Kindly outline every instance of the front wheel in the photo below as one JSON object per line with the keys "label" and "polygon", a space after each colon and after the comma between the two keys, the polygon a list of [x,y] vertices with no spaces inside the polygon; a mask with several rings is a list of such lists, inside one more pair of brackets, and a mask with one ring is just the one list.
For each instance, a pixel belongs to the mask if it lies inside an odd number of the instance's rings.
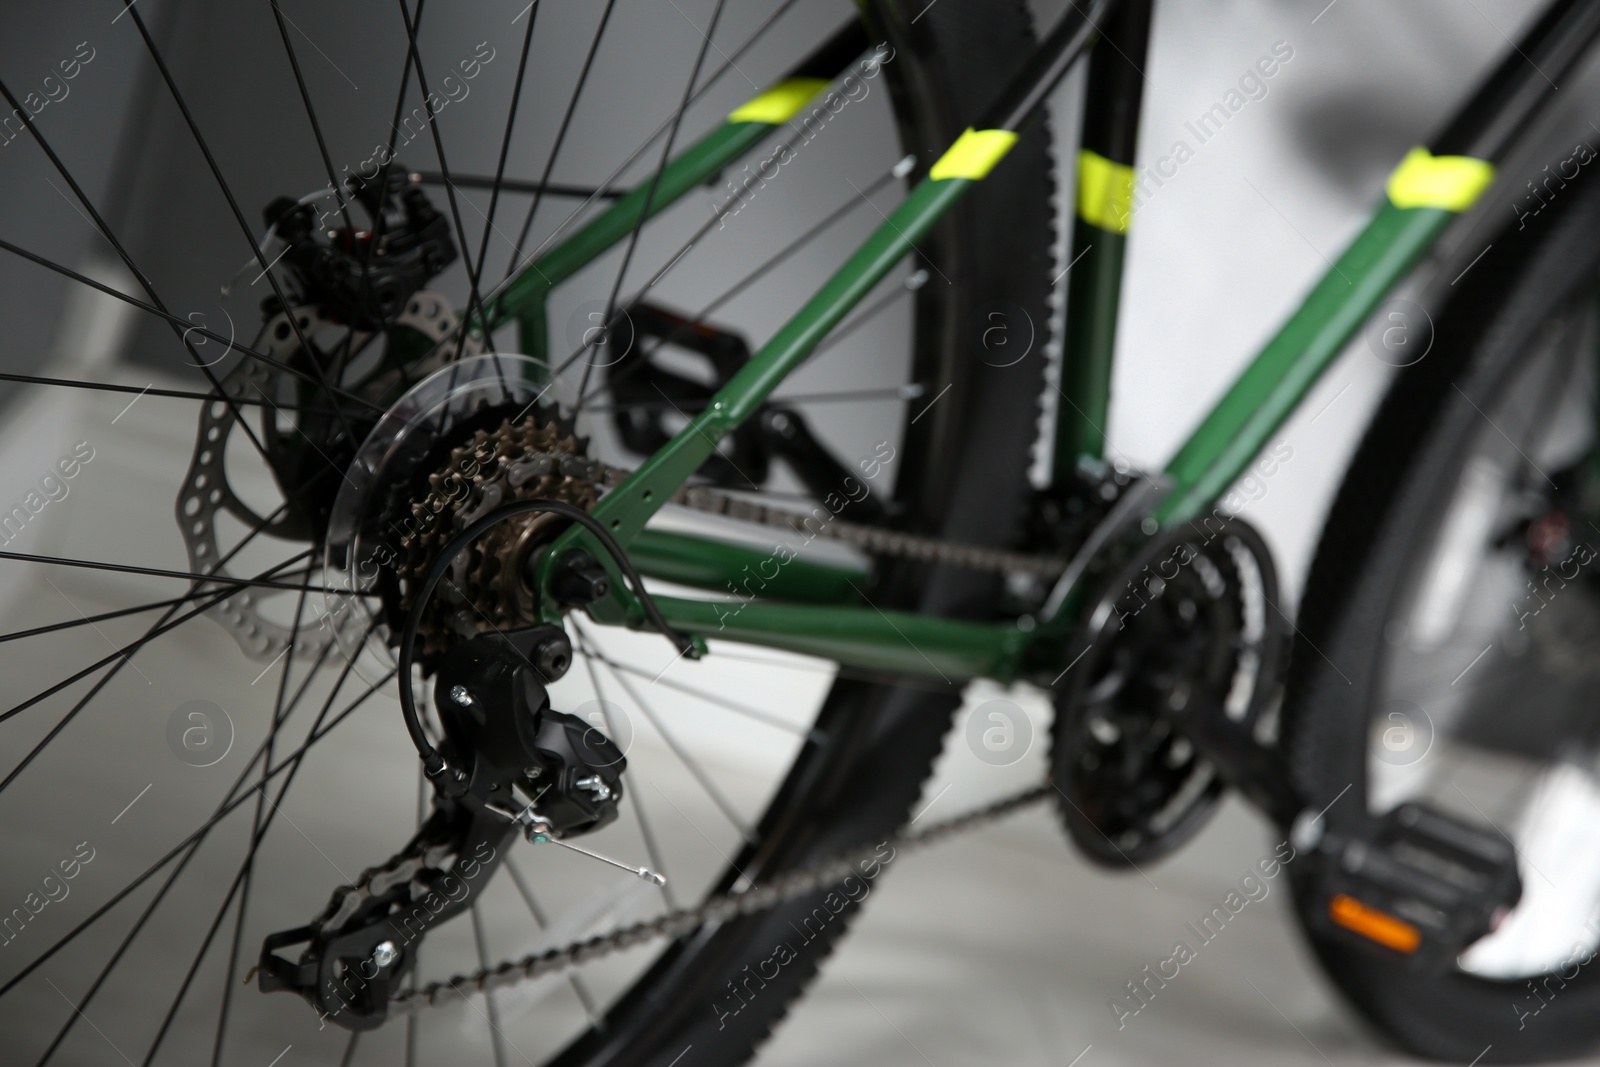
{"label": "front wheel", "polygon": [[1504,834],[1517,849],[1523,897],[1493,932],[1470,945],[1444,977],[1415,974],[1381,953],[1327,940],[1309,911],[1324,904],[1305,871],[1297,871],[1299,907],[1316,955],[1349,1001],[1392,1040],[1421,1055],[1466,1063],[1542,1061],[1581,1054],[1600,1039],[1600,876],[1600,513],[1596,513],[1596,285],[1600,259],[1600,185],[1589,179],[1534,222],[1502,232],[1443,307],[1431,353],[1401,372],[1370,428],[1338,494],[1308,581],[1285,709],[1287,749],[1298,784],[1336,831],[1415,799]]}

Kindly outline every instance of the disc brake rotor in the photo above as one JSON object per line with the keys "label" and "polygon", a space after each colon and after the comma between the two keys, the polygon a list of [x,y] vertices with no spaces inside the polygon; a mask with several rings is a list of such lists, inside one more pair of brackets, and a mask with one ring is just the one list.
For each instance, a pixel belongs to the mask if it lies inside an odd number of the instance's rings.
{"label": "disc brake rotor", "polygon": [[[280,508],[269,519],[243,500],[230,483],[226,455],[243,406],[265,404],[262,436],[270,453],[275,440],[289,439],[298,432],[279,428],[286,414],[278,407],[284,386],[296,378],[261,360],[246,356],[221,380],[219,397],[202,407],[194,452],[174,508],[192,571],[238,577],[222,559],[216,519],[226,512],[246,528],[278,539],[309,541],[317,535],[310,522],[292,509]],[[246,586],[206,611],[232,635],[246,655],[261,662],[273,660],[289,648],[293,627],[266,617],[261,610],[263,600],[295,597],[293,592],[271,592]],[[415,365],[411,373],[424,372],[454,351],[451,346],[438,344],[450,336],[458,321],[448,301],[437,293],[416,292],[391,326],[390,335],[415,338],[419,345],[440,350]],[[305,362],[294,326],[307,338],[344,327],[308,306],[268,317],[255,343],[255,350],[286,366]],[[294,642],[296,658],[313,659],[320,655],[335,635],[329,627],[302,627]],[[402,372],[395,368],[362,381],[361,392],[376,398],[393,394]],[[334,398],[315,386],[310,392],[315,407],[331,412]],[[362,351],[374,335],[357,331],[349,339],[351,351]],[[468,353],[475,353],[478,345],[469,339]]]}

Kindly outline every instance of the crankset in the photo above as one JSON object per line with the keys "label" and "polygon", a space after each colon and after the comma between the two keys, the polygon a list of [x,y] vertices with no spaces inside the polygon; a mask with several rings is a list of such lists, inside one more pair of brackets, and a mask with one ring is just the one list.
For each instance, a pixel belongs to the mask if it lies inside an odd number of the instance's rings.
{"label": "crankset", "polygon": [[1287,646],[1283,616],[1276,614],[1276,580],[1268,549],[1248,523],[1235,519],[1214,526],[1114,542],[1107,552],[1098,593],[1081,614],[1085,621],[1057,685],[1052,768],[1063,793],[1062,816],[1074,843],[1092,860],[1110,866],[1131,867],[1172,851],[1203,827],[1231,783],[1269,811],[1295,816],[1299,808],[1266,740]]}
{"label": "crankset", "polygon": [[1235,788],[1283,829],[1301,853],[1302,891],[1315,895],[1314,920],[1324,933],[1386,955],[1424,973],[1442,973],[1472,943],[1491,931],[1521,897],[1514,848],[1496,830],[1413,802],[1379,815],[1361,813],[1332,821],[1307,806],[1293,785],[1277,744],[1276,710],[1292,627],[1277,605],[1277,582],[1269,549],[1255,529],[1241,519],[1215,514],[1157,535],[1114,539],[1102,562],[1099,591],[1079,613],[1084,623],[1057,688],[1051,769],[1063,801],[1057,806],[1073,841],[1086,856],[1106,866],[1130,868],[1168,853],[1193,836],[1213,813],[1226,787]]}

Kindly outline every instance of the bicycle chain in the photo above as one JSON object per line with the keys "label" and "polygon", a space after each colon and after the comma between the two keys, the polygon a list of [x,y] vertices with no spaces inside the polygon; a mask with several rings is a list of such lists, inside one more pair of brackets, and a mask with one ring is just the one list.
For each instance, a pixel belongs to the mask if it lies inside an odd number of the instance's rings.
{"label": "bicycle chain", "polygon": [[903,853],[920,849],[961,833],[977,829],[1046,799],[1054,788],[1046,783],[937,824],[917,834],[901,836],[786,874],[742,892],[715,896],[695,907],[676,909],[660,916],[562,946],[398,993],[391,998],[390,1010],[413,1015],[475,993],[487,993],[581,964],[660,938],[673,938],[704,926],[760,912],[838,882],[856,870],[857,864],[876,858],[886,843],[894,850],[890,863]]}
{"label": "bicycle chain", "polygon": [[[827,520],[819,519],[815,511],[802,513],[699,486],[684,486],[675,493],[670,502],[692,510],[832,540],[875,554],[1000,573],[1022,572],[1046,578],[1058,575],[1065,569],[1067,561],[1058,557],[973,546],[836,519],[823,507]],[[633,472],[594,462],[606,488],[616,488]]]}

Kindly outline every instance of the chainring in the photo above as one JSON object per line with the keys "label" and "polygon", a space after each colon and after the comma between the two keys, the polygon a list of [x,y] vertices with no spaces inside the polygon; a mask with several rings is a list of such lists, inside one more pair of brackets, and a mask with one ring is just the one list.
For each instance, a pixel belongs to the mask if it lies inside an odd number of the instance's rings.
{"label": "chainring", "polygon": [[1194,835],[1213,814],[1227,786],[1221,774],[1184,733],[1183,721],[1218,715],[1255,730],[1273,693],[1270,664],[1275,663],[1282,636],[1270,617],[1274,566],[1260,539],[1242,520],[1209,517],[1203,527],[1192,524],[1125,544],[1112,556],[1097,594],[1087,602],[1084,627],[1068,651],[1068,667],[1056,687],[1051,766],[1060,794],[1057,806],[1074,844],[1090,859],[1107,867],[1126,868],[1166,855]]}

